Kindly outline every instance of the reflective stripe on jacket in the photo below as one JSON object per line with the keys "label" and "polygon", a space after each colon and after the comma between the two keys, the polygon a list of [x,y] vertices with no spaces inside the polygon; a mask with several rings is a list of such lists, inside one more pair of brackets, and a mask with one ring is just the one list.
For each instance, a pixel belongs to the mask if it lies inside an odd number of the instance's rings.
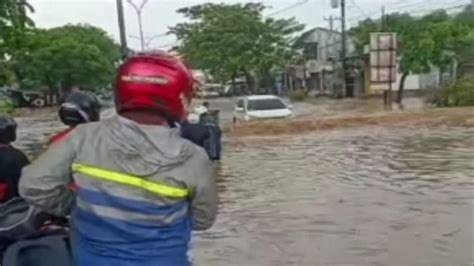
{"label": "reflective stripe on jacket", "polygon": [[56,214],[65,214],[74,200],[74,194],[65,188],[72,176],[78,188],[72,216],[74,228],[73,249],[77,266],[102,266],[106,265],[121,266],[149,266],[162,265],[185,266],[189,265],[186,255],[191,235],[191,230],[204,230],[210,227],[214,221],[217,209],[217,193],[211,165],[204,150],[181,138],[177,130],[159,126],[139,125],[120,116],[97,123],[91,123],[80,126],[67,138],[56,145],[51,146],[34,164],[24,170],[20,185],[20,192],[30,203],[38,205]]}

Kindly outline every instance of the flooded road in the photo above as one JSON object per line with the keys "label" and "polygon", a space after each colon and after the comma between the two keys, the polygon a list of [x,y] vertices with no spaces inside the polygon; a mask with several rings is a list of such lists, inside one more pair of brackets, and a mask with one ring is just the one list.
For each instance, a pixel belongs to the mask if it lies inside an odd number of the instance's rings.
{"label": "flooded road", "polygon": [[[198,234],[193,243],[195,265],[212,266],[277,266],[281,265],[328,266],[406,265],[411,266],[458,266],[472,265],[474,249],[473,217],[474,197],[474,129],[449,127],[409,129],[386,129],[374,127],[362,127],[357,129],[333,130],[301,135],[274,137],[251,137],[226,140],[223,160],[217,170],[221,203],[217,222],[211,230]],[[34,156],[47,139],[60,125],[52,114],[39,117],[18,119],[20,130],[18,146]],[[111,115],[112,111],[107,111],[105,116]]]}
{"label": "flooded road", "polygon": [[220,170],[221,210],[215,228],[201,235],[195,244],[197,265],[249,265],[262,266],[293,265],[339,265],[417,265],[422,266],[469,265],[473,262],[474,130],[453,128],[430,130],[408,130],[388,131],[371,128],[349,131],[330,131],[317,134],[273,139],[248,139],[227,145]]}

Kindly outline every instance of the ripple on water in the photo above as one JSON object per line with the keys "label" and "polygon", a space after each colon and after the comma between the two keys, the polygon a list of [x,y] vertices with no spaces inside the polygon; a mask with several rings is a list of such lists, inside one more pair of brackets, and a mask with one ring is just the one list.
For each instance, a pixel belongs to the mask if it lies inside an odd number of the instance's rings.
{"label": "ripple on water", "polygon": [[[218,266],[273,266],[288,265],[309,266],[322,265],[353,266],[380,265],[453,266],[470,265],[473,260],[473,216],[474,130],[460,128],[387,130],[376,128],[364,128],[342,131],[326,131],[311,135],[258,139],[247,139],[226,143],[223,161],[217,168],[220,194],[220,213],[215,226],[209,231],[196,234],[194,255],[197,265]],[[55,114],[45,116],[19,119],[19,146],[32,156],[38,154],[49,137],[61,127]],[[113,111],[107,110],[104,116],[111,116]]]}
{"label": "ripple on water", "polygon": [[314,135],[282,137],[260,141],[254,139],[227,143],[220,172],[219,186],[226,189],[221,192],[221,212],[214,228],[198,237],[195,244],[198,265],[424,265],[468,265],[472,260],[472,222],[473,190],[474,131],[470,129],[454,128],[448,129],[414,129],[388,130],[367,128],[358,130],[322,132]]}

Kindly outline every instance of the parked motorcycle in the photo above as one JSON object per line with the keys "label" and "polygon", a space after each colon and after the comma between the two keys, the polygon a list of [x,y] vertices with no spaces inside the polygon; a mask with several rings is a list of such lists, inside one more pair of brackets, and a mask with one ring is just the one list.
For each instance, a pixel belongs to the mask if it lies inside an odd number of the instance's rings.
{"label": "parked motorcycle", "polygon": [[69,241],[69,221],[65,218],[57,218],[45,213],[30,205],[20,198],[16,198],[0,205],[0,266],[72,266],[72,256],[70,252]]}

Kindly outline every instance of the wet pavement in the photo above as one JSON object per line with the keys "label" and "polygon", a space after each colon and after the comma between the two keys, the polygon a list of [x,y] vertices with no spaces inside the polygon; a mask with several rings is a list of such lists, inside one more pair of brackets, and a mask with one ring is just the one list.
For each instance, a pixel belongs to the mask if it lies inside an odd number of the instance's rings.
{"label": "wet pavement", "polygon": [[[473,230],[474,184],[474,129],[456,127],[389,129],[374,127],[363,127],[356,129],[323,131],[309,134],[279,137],[250,137],[238,139],[227,139],[224,146],[224,157],[217,169],[221,202],[219,215],[215,225],[210,231],[198,233],[193,242],[195,265],[218,266],[268,266],[290,265],[313,266],[345,266],[390,265],[427,266],[465,266],[474,263]],[[20,130],[18,146],[32,155],[37,154],[51,134],[61,128],[53,113],[41,116],[18,119]],[[309,109],[301,105],[294,107],[299,116],[313,114],[322,109],[321,115],[336,115],[351,108],[330,103],[325,106],[315,105]],[[223,109],[223,119],[228,122],[233,107],[228,101],[214,101],[215,106]],[[113,110],[106,110],[105,117],[112,115]],[[360,113],[370,109],[359,108]]]}

